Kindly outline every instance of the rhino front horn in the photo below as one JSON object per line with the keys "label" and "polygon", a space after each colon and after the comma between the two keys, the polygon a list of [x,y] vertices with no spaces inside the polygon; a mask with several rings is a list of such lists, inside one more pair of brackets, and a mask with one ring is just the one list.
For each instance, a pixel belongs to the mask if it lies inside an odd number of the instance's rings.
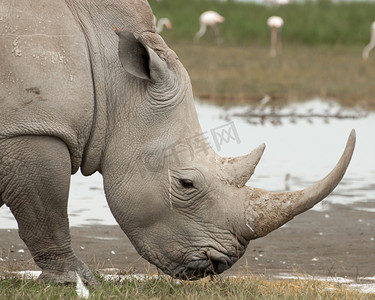
{"label": "rhino front horn", "polygon": [[322,200],[331,193],[341,180],[345,173],[351,159],[354,150],[356,139],[356,135],[354,130],[352,130],[349,137],[344,151],[339,161],[333,170],[324,178],[313,185],[303,190],[291,192],[283,192],[275,193],[269,192],[259,189],[248,187],[244,187],[246,195],[245,206],[245,212],[246,224],[248,235],[243,237],[249,240],[264,236],[283,225],[297,215],[311,208]]}

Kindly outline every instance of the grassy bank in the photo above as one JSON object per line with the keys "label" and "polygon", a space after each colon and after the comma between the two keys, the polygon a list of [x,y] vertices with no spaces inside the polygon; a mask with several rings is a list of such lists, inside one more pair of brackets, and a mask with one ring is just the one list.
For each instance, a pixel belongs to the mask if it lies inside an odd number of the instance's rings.
{"label": "grassy bank", "polygon": [[[267,45],[269,41],[269,31],[266,25],[266,20],[269,16],[278,15],[284,19],[283,38],[288,44],[319,45],[323,44],[328,45],[365,45],[370,40],[370,25],[375,19],[375,3],[346,3],[334,4],[329,1],[308,2],[303,4],[294,3],[284,6],[272,8],[260,5],[230,1],[224,2],[216,1],[188,0],[164,0],[160,2],[149,0],[155,14],[158,18],[167,17],[173,22],[173,30],[168,33],[168,37],[175,42],[185,42],[192,41],[194,35],[199,29],[198,17],[204,10],[215,10],[226,18],[226,22],[219,25],[223,35],[224,45]],[[209,37],[204,37],[200,43],[210,42]]]}
{"label": "grassy bank", "polygon": [[[99,287],[94,291],[90,291],[90,299],[340,299],[344,300],[359,299],[375,299],[375,295],[364,294],[354,291],[350,291],[337,284],[324,282],[295,280],[293,281],[268,281],[253,277],[253,279],[238,278],[234,279],[201,280],[196,282],[180,282],[166,278],[147,280],[129,280],[122,283],[118,282],[110,282],[102,281]],[[37,283],[31,280],[22,281],[24,280],[9,279],[0,281],[0,299],[79,299],[76,295],[74,286],[65,286],[42,283]]]}
{"label": "grassy bank", "polygon": [[361,58],[361,46],[317,46],[313,47],[293,45],[285,45],[283,53],[274,58],[269,57],[268,47],[258,46],[213,46],[172,43],[171,47],[176,51],[189,73],[191,78],[195,97],[216,102],[220,104],[237,104],[257,102],[266,95],[271,96],[274,104],[284,104],[289,101],[307,100],[317,97],[324,99],[334,99],[346,106],[361,106],[368,109],[375,109],[375,55],[365,62]]}

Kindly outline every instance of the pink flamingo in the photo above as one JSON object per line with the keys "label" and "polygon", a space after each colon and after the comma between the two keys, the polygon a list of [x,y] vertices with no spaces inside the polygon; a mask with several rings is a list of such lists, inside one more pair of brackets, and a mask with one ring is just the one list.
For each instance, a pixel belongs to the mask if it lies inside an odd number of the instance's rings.
{"label": "pink flamingo", "polygon": [[200,28],[198,32],[196,33],[195,37],[195,41],[199,40],[206,32],[208,27],[212,29],[214,31],[217,43],[221,43],[221,34],[217,24],[225,22],[225,18],[216,12],[214,11],[206,11],[200,15],[199,22],[200,20]]}
{"label": "pink flamingo", "polygon": [[290,4],[290,0],[265,0],[266,5],[271,6],[281,6]]}
{"label": "pink flamingo", "polygon": [[272,57],[276,56],[277,50],[277,46],[278,40],[280,44],[280,48],[282,48],[281,33],[281,29],[284,23],[283,19],[281,17],[277,16],[272,16],[267,19],[267,24],[271,31],[270,51],[270,53],[271,57]]}
{"label": "pink flamingo", "polygon": [[370,43],[363,49],[362,56],[363,60],[367,60],[369,56],[369,52],[374,48],[375,48],[375,20],[371,25],[371,36]]}
{"label": "pink flamingo", "polygon": [[167,18],[161,18],[158,20],[154,15],[154,23],[156,27],[156,33],[160,33],[163,31],[164,25],[168,31],[172,29],[172,25],[171,21]]}

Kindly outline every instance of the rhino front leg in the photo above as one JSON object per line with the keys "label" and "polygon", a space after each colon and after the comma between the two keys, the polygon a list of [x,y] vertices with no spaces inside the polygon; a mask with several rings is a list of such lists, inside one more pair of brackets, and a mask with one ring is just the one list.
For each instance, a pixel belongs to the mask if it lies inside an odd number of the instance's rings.
{"label": "rhino front leg", "polygon": [[71,246],[67,208],[71,171],[71,165],[69,152],[65,144],[59,138],[36,136],[29,136],[9,139],[0,143],[0,192],[3,202],[10,208],[18,223],[20,237],[28,247],[36,264],[42,269],[41,280],[52,280],[58,282],[76,282],[76,272],[91,285],[96,285],[97,281],[86,265],[76,257]]}

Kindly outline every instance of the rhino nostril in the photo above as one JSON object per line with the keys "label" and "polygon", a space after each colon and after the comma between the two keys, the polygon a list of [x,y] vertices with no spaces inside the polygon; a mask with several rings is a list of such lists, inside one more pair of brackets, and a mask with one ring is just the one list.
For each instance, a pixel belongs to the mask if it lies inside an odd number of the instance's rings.
{"label": "rhino nostril", "polygon": [[229,268],[228,264],[226,263],[222,263],[221,261],[213,260],[211,258],[211,262],[213,270],[215,274],[219,274],[223,272]]}
{"label": "rhino nostril", "polygon": [[213,273],[218,274],[219,274],[223,272],[228,269],[231,265],[228,261],[229,258],[221,254],[215,255],[212,252],[214,251],[207,250],[206,253],[206,255],[210,263],[210,267]]}

